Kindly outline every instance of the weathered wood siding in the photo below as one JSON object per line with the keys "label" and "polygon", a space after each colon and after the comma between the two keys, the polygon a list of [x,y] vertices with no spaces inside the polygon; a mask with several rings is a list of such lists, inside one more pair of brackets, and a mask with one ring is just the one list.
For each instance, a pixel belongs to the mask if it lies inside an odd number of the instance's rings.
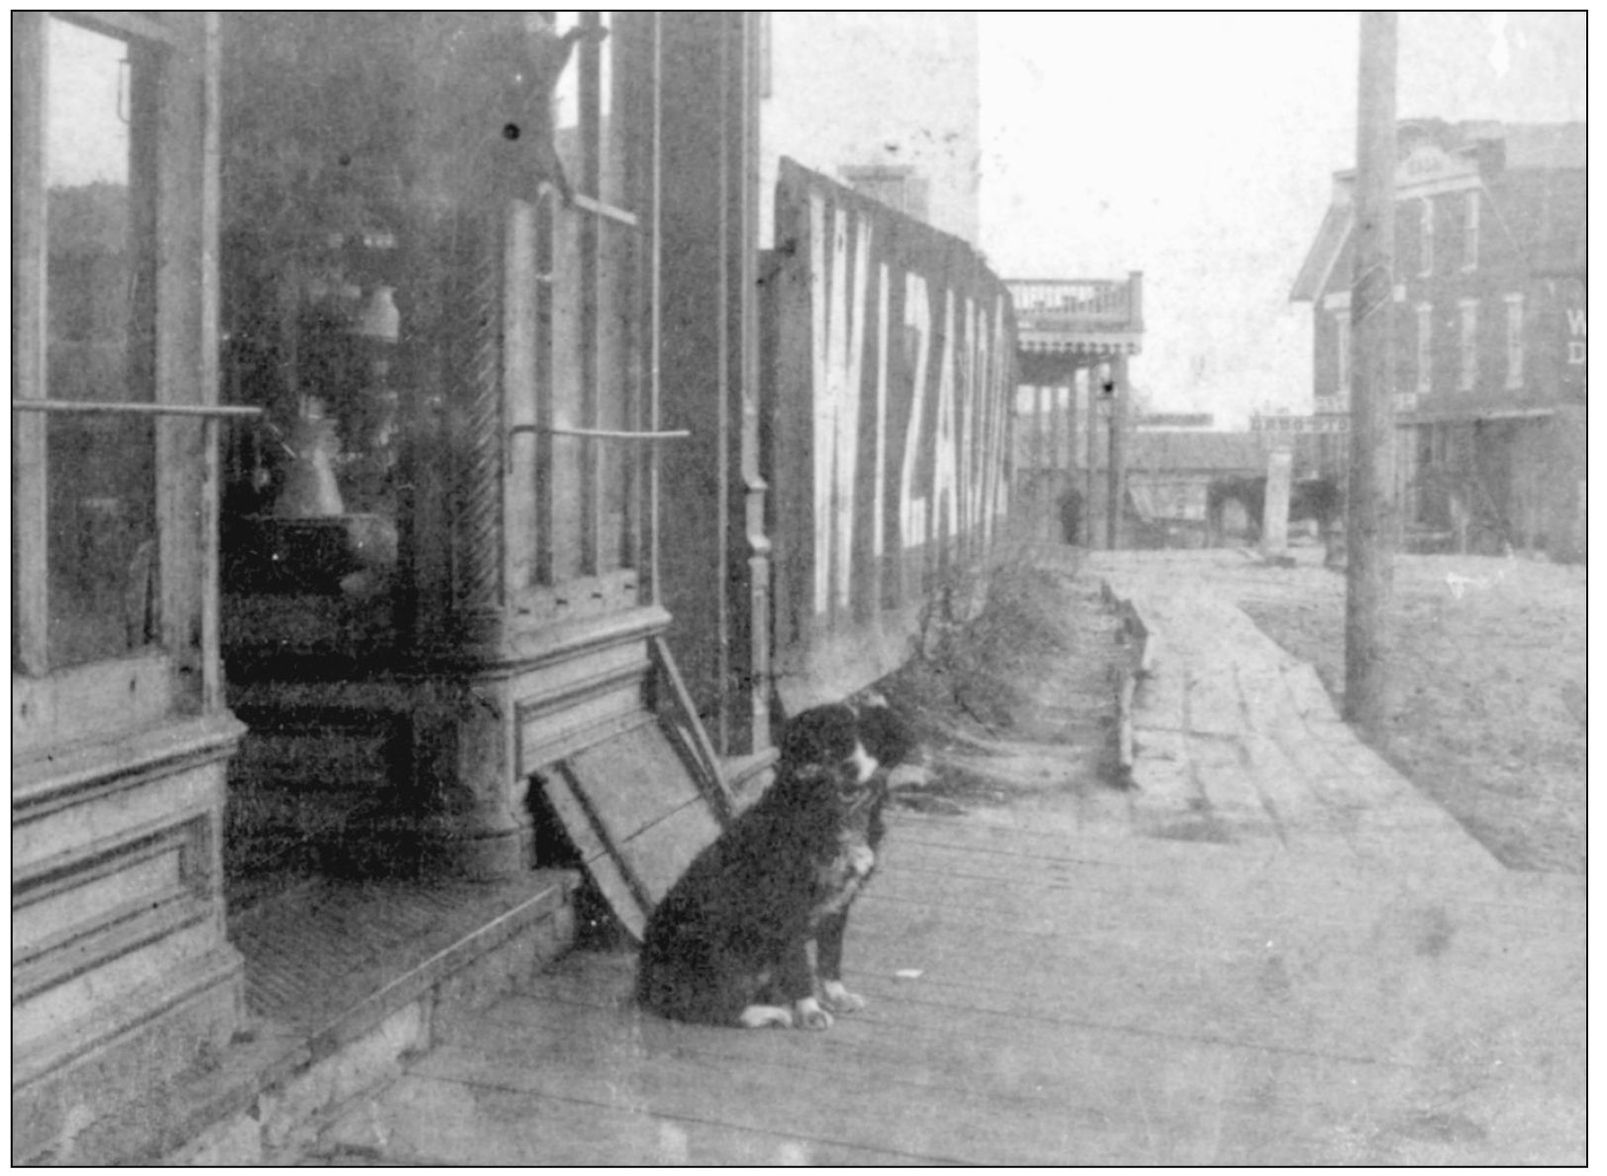
{"label": "weathered wood siding", "polygon": [[1002,283],[968,245],[784,159],[777,191],[777,245],[766,271],[763,467],[772,491],[771,536],[774,547],[774,645],[777,686],[789,710],[863,686],[903,661],[924,607],[938,596],[949,575],[986,557],[1007,507],[1010,401],[1014,387],[1015,325],[1011,301]]}

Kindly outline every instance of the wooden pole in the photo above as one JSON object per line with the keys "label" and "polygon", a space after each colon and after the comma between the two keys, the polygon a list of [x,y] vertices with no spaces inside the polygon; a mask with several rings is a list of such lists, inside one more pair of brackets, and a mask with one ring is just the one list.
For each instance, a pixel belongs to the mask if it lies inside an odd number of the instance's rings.
{"label": "wooden pole", "polygon": [[1099,405],[1102,380],[1100,366],[1096,364],[1087,368],[1086,492],[1083,515],[1083,528],[1086,547],[1091,550],[1097,546],[1098,528],[1095,511],[1097,496],[1097,470],[1099,446]]}
{"label": "wooden pole", "polygon": [[1126,354],[1119,354],[1113,360],[1110,367],[1111,399],[1109,431],[1108,491],[1107,514],[1107,547],[1112,550],[1118,550],[1125,546],[1125,528],[1124,507],[1126,475],[1127,362]]}
{"label": "wooden pole", "polygon": [[1046,422],[1045,388],[1036,384],[1033,388],[1033,436],[1032,459],[1034,477],[1041,477],[1041,471],[1047,465],[1046,442],[1047,431]]}
{"label": "wooden pole", "polygon": [[1047,444],[1045,467],[1050,486],[1057,485],[1062,458],[1062,444],[1061,440],[1063,413],[1060,389],[1058,385],[1052,384],[1043,389],[1047,397],[1049,430]]}
{"label": "wooden pole", "polygon": [[1354,265],[1350,304],[1352,361],[1350,473],[1348,494],[1345,718],[1371,737],[1384,735],[1387,675],[1384,657],[1386,617],[1392,589],[1392,511],[1393,402],[1390,381],[1390,324],[1392,318],[1397,14],[1365,11],[1360,17],[1360,57]]}
{"label": "wooden pole", "polygon": [[[1077,486],[1077,368],[1071,368],[1065,375],[1065,486],[1061,493],[1068,496],[1082,496],[1082,487]],[[1082,539],[1082,521],[1083,511],[1077,511],[1077,524],[1069,534],[1065,528],[1065,516],[1061,517],[1061,543],[1080,543]]]}

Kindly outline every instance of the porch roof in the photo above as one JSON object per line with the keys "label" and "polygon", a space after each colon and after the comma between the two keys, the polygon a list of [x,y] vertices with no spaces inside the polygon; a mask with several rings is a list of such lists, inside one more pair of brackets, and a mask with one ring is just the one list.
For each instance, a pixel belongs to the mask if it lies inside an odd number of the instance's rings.
{"label": "porch roof", "polygon": [[1005,280],[1016,307],[1018,352],[1025,356],[1107,356],[1139,353],[1142,340],[1142,272],[1134,271],[1125,279],[1101,279]]}

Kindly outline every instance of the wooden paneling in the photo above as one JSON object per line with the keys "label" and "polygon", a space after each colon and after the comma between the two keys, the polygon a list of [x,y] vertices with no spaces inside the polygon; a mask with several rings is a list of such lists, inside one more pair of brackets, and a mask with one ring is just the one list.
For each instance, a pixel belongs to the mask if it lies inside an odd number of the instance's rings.
{"label": "wooden paneling", "polygon": [[664,17],[661,146],[663,166],[660,249],[662,287],[660,381],[663,427],[690,431],[689,438],[662,447],[658,459],[662,476],[656,590],[678,621],[668,638],[700,714],[721,754],[744,753],[767,746],[768,543],[765,536],[765,487],[758,468],[756,220],[750,178],[757,168],[756,81],[753,58],[757,18],[743,13],[688,12]]}
{"label": "wooden paneling", "polygon": [[888,209],[786,159],[779,184],[775,270],[766,277],[772,335],[765,359],[768,438],[763,469],[773,495],[777,685],[790,707],[859,687],[895,667],[916,611],[950,576],[986,556],[1005,509],[1009,430],[1015,391],[1015,325],[1006,287],[965,243]]}
{"label": "wooden paneling", "polygon": [[[12,12],[12,134],[12,353],[13,397],[42,398],[47,395],[45,365],[47,346],[45,283],[47,248],[44,179],[44,134],[46,95],[44,14]],[[48,600],[46,509],[46,417],[25,412],[12,415],[12,662],[29,674],[42,674],[47,668],[46,643]]]}
{"label": "wooden paneling", "polygon": [[[521,201],[512,201],[507,216],[503,311],[503,379],[509,428],[537,423],[539,333],[537,329],[541,292],[547,278],[540,272],[537,244],[537,219],[534,205]],[[538,551],[544,520],[539,508],[537,447],[540,434],[533,427],[508,436],[503,508],[507,529],[504,557],[504,581],[512,598],[538,581]]]}
{"label": "wooden paneling", "polygon": [[640,939],[648,915],[702,848],[717,838],[721,826],[713,805],[652,717],[644,714],[635,725],[573,755],[539,775],[547,801],[562,822],[584,863],[625,928]]}
{"label": "wooden paneling", "polygon": [[[107,738],[152,725],[172,713],[173,660],[164,652],[149,650],[122,659],[65,669],[44,677],[12,677],[12,755],[35,755],[53,745],[81,740],[88,736]],[[97,716],[94,729],[86,731],[85,716]]]}
{"label": "wooden paneling", "polygon": [[[216,420],[207,411],[216,403],[217,23],[201,13],[141,14],[66,14],[64,18],[126,42],[106,46],[109,65],[126,50],[128,89],[121,115],[128,124],[128,364],[110,383],[71,389],[59,411],[14,414],[12,893],[16,942],[13,957],[13,1105],[29,1121],[65,1113],[60,1141],[118,1107],[129,1091],[102,1076],[160,1056],[147,1081],[158,1084],[232,1033],[241,965],[224,939],[219,850],[224,762],[243,732],[222,708],[218,640]],[[50,664],[48,589],[51,573],[47,421],[84,420],[85,392],[119,410],[131,436],[147,439],[132,465],[149,488],[154,466],[156,632],[130,626],[126,654],[119,623],[151,606],[145,598],[109,619],[113,641],[97,645],[86,664],[62,664],[84,651],[64,643]],[[42,16],[13,16],[13,362],[15,399],[44,400],[48,389],[44,71],[48,65]],[[135,600],[150,560],[148,546],[130,564]],[[111,535],[93,537],[105,563],[123,568]],[[93,429],[57,434],[91,439]],[[87,453],[81,467],[108,459]]]}

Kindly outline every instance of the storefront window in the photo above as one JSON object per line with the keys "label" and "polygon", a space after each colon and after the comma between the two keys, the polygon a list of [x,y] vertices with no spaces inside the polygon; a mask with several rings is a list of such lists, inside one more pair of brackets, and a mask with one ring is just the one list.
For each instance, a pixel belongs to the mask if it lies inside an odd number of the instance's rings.
{"label": "storefront window", "polygon": [[[52,18],[47,20],[44,150],[46,269],[45,397],[67,402],[148,403],[154,399],[154,216],[149,178],[149,84],[136,51],[123,40]],[[152,642],[156,638],[155,443],[152,417],[105,412],[51,412],[46,430],[47,660],[52,669],[114,657]]]}
{"label": "storefront window", "polygon": [[646,448],[644,314],[649,217],[644,212],[652,24],[595,11],[518,14],[247,14],[231,20],[225,46],[222,194],[225,399],[266,410],[261,426],[235,428],[225,459],[223,583],[234,604],[225,613],[225,643],[234,648],[283,649],[275,630],[296,625],[306,650],[361,650],[437,638],[451,621],[482,634],[498,623],[534,626],[581,609],[635,605]]}
{"label": "storefront window", "polygon": [[559,153],[576,201],[569,207],[552,198],[541,203],[537,271],[547,275],[537,340],[544,376],[540,414],[549,414],[554,430],[543,443],[545,515],[550,521],[548,535],[539,537],[533,585],[551,585],[579,577],[607,575],[634,566],[633,486],[641,477],[641,451],[630,443],[585,436],[587,431],[623,434],[642,428],[637,420],[639,367],[634,363],[643,224],[629,190],[625,73],[616,67],[626,31],[607,13],[560,13],[553,24],[560,35],[578,35],[573,63],[559,81],[554,111]]}

